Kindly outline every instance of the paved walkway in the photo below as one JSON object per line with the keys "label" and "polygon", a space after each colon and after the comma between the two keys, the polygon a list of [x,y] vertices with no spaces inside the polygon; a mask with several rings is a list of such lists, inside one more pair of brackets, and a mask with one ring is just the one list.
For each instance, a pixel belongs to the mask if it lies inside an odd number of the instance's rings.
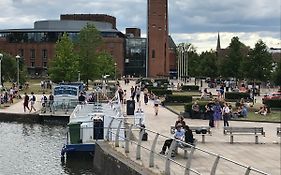
{"label": "paved walkway", "polygon": [[[268,123],[246,122],[230,121],[230,125],[233,126],[263,127],[266,134],[265,137],[259,135],[259,140],[260,144],[255,144],[255,139],[254,135],[240,136],[242,135],[234,136],[234,144],[229,144],[230,136],[223,136],[223,121],[221,121],[219,128],[212,128],[212,136],[206,136],[206,143],[201,143],[201,136],[195,136],[199,142],[197,146],[208,151],[218,154],[245,165],[251,166],[268,173],[277,175],[281,174],[281,159],[280,161],[281,152],[280,137],[277,137],[276,132],[276,128],[281,126],[277,123]],[[159,115],[155,117],[154,113],[153,102],[149,101],[148,105],[141,104],[141,107],[144,111],[146,128],[148,128],[164,135],[171,136],[170,131],[170,126],[174,124],[177,119],[177,115],[171,112],[165,108],[160,106]],[[209,174],[215,158],[210,156],[202,155],[198,152],[195,152],[192,165],[197,170],[205,174],[205,173]],[[244,168],[240,173],[240,168],[234,165],[226,165],[226,163],[219,164],[217,174],[245,174]],[[185,119],[186,124],[192,126],[208,126],[208,120]],[[128,85],[121,84],[122,88],[127,90],[127,98],[130,98],[130,87],[135,85],[133,81]],[[158,153],[161,150],[164,140],[161,140],[157,144],[156,149]],[[177,158],[175,159],[177,160],[185,165],[187,159]],[[155,135],[149,133],[149,139],[148,144],[154,139]],[[148,154],[143,159],[142,164],[148,164]],[[179,168],[180,172],[176,171],[173,173],[178,174],[183,174],[183,170]],[[219,166],[226,166],[226,170]],[[143,101],[142,96],[141,99]],[[160,167],[159,169],[161,173]]]}
{"label": "paved walkway", "polygon": [[[270,174],[279,175],[281,174],[280,160],[281,152],[280,138],[276,137],[276,127],[280,127],[280,124],[268,123],[242,122],[230,121],[231,126],[263,126],[267,137],[259,137],[260,144],[255,144],[254,136],[234,136],[234,144],[229,144],[229,136],[224,136],[222,130],[222,121],[220,127],[212,130],[212,136],[206,136],[206,144],[200,143],[201,137],[194,136],[199,140],[197,147],[222,155],[237,162],[254,167]],[[178,116],[165,108],[160,106],[158,117],[154,115],[154,110],[152,101],[149,101],[148,105],[141,104],[141,108],[145,111],[145,122],[147,128],[167,136],[171,136],[169,128],[174,124]],[[202,153],[196,151],[192,163],[192,167],[203,174],[209,174],[215,158],[207,155],[202,155]],[[232,164],[230,165],[222,161],[218,166],[218,170],[216,174],[242,174],[246,171],[240,171],[238,167]],[[0,109],[0,112],[17,113],[23,113],[23,102],[21,101],[4,109]],[[203,125],[208,126],[208,120],[185,119],[185,122],[189,125]],[[157,164],[153,170],[156,172],[163,172],[165,163],[158,158],[156,160]],[[135,85],[133,81],[128,85],[124,86],[123,81],[121,81],[122,88],[127,90],[127,98],[130,98],[130,86]],[[144,155],[141,161],[137,161],[145,166],[148,166],[148,153],[142,153]],[[183,174],[184,170],[180,168],[173,168],[171,175],[172,174]],[[160,139],[156,146],[157,152],[160,151],[164,141],[164,138]],[[174,159],[184,165],[188,161],[180,156],[178,156]],[[155,136],[149,133],[148,142],[143,142],[144,145],[150,145]],[[135,160],[135,151],[131,151],[127,156]],[[38,101],[35,108],[39,110],[41,107]],[[36,97],[40,100],[40,95]],[[141,97],[141,98],[143,102],[143,97]]]}

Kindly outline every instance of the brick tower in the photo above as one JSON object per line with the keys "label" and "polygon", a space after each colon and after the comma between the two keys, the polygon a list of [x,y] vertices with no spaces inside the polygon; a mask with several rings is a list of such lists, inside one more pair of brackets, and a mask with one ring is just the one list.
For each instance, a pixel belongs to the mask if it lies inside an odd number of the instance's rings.
{"label": "brick tower", "polygon": [[148,0],[148,22],[147,27],[148,49],[148,68],[147,73],[149,77],[154,77],[158,76],[169,75],[169,61],[168,38],[168,0]]}

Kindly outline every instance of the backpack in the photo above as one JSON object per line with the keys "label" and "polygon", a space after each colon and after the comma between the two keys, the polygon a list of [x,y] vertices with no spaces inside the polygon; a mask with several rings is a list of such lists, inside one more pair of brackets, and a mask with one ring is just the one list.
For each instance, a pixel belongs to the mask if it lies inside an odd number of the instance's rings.
{"label": "backpack", "polygon": [[35,103],[36,99],[35,94],[34,96],[33,94],[32,101],[34,101]]}

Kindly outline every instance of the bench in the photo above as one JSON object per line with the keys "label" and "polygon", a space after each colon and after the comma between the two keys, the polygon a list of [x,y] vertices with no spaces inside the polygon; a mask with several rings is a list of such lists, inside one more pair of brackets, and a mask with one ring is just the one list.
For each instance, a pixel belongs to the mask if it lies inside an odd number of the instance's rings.
{"label": "bench", "polygon": [[[211,127],[209,126],[189,126],[190,130],[196,134],[201,134],[202,138],[202,143],[205,143],[205,135],[211,135]],[[173,134],[175,133],[175,126],[173,125],[171,126],[170,127],[170,133]]]}
{"label": "bench", "polygon": [[281,127],[277,127],[277,136],[280,137],[281,137]]}
{"label": "bench", "polygon": [[223,131],[224,135],[228,135],[229,133],[230,137],[230,143],[233,143],[233,136],[236,135],[255,135],[255,142],[257,145],[258,141],[258,135],[262,135],[265,136],[265,131],[264,133],[263,127],[224,127]]}
{"label": "bench", "polygon": [[[175,150],[175,154],[179,153],[178,152],[178,148],[182,149],[184,152],[184,158],[188,159],[186,158],[188,158],[188,152],[192,151],[191,150],[191,146],[190,146],[186,144],[186,145],[179,143],[177,143]],[[192,144],[195,148],[197,144],[197,141],[198,140],[194,139],[194,143]]]}

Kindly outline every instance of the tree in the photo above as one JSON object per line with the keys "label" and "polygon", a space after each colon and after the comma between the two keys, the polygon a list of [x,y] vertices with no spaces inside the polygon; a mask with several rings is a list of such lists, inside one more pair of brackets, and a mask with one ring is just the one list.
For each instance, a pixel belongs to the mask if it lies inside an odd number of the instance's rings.
{"label": "tree", "polygon": [[243,64],[242,69],[246,77],[247,77],[251,80],[256,80],[265,81],[269,79],[272,71],[272,56],[268,51],[266,44],[261,40],[260,40],[255,44],[255,48],[249,52],[249,54],[245,59],[243,62]]}
{"label": "tree", "polygon": [[200,58],[200,63],[198,68],[200,71],[200,76],[209,77],[213,78],[217,77],[218,73],[217,69],[216,60],[217,60],[216,53],[212,51],[208,51],[201,53]]}
{"label": "tree", "polygon": [[80,31],[77,45],[79,50],[79,67],[81,74],[81,79],[88,84],[88,80],[92,80],[99,77],[98,70],[99,64],[98,66],[97,57],[97,49],[101,46],[102,40],[102,38],[99,31],[96,29],[94,25],[88,24]]}
{"label": "tree", "polygon": [[56,53],[55,57],[50,64],[51,64],[49,71],[50,76],[53,81],[58,82],[63,80],[64,81],[69,82],[74,81],[77,79],[78,69],[78,58],[76,54],[74,52],[74,47],[72,42],[65,32],[62,37],[57,41],[56,45],[56,49],[55,51]]}
{"label": "tree", "polygon": [[242,76],[240,66],[241,63],[245,54],[245,52],[243,56],[242,50],[247,48],[246,47],[243,43],[240,42],[238,37],[236,36],[231,39],[231,42],[228,48],[229,48],[229,53],[220,61],[219,66],[220,70],[220,74],[224,77],[230,77],[241,78]]}
{"label": "tree", "polygon": [[97,60],[96,61],[99,66],[97,67],[98,73],[97,72],[98,77],[101,77],[105,75],[110,75],[110,77],[115,77],[115,69],[114,62],[115,64],[114,60],[110,54],[104,51],[102,52],[97,56]]}
{"label": "tree", "polygon": [[17,74],[17,63],[15,57],[13,57],[10,55],[5,53],[4,52],[3,57],[1,64],[2,70],[1,69],[2,83],[3,83],[7,81],[11,81],[12,82],[16,80]]}

